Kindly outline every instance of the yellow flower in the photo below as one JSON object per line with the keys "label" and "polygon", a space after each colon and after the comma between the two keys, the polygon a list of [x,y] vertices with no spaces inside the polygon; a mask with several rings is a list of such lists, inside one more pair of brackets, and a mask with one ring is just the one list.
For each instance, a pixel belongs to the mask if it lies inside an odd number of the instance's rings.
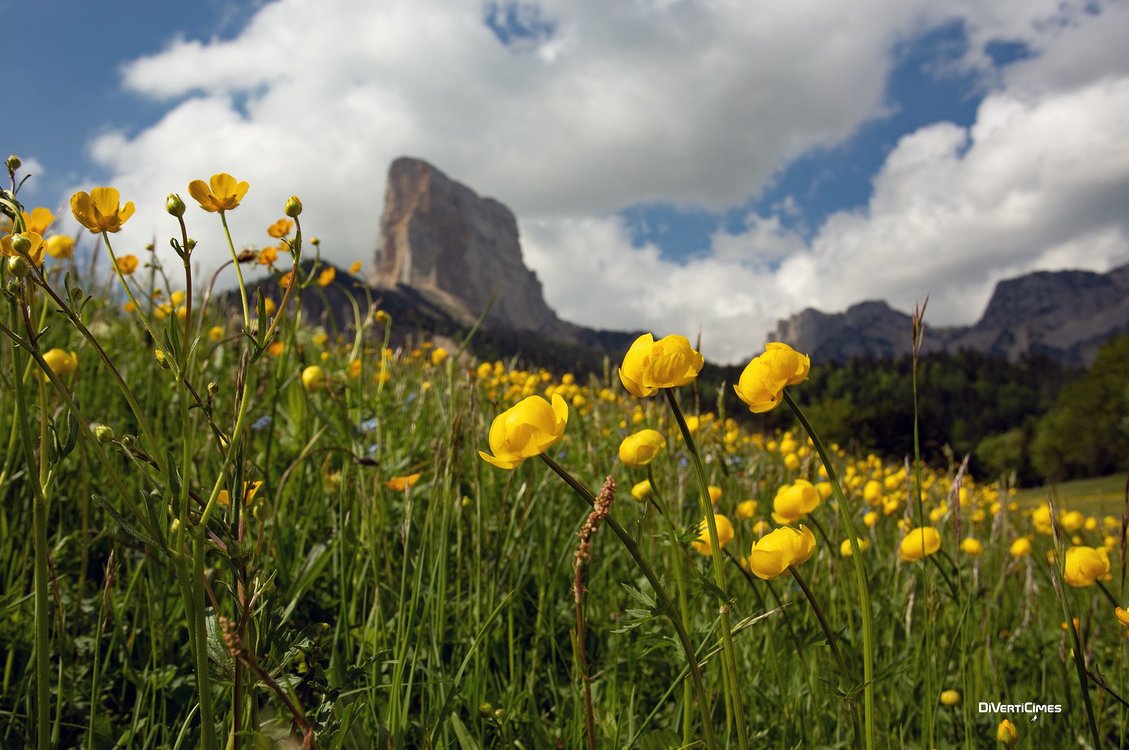
{"label": "yellow flower", "polygon": [[636,483],[631,489],[630,493],[636,501],[641,502],[645,501],[652,493],[652,487],[649,480],[643,480],[643,481]]}
{"label": "yellow flower", "polygon": [[954,689],[950,689],[941,692],[940,697],[940,702],[946,706],[954,706],[959,704],[961,700],[961,696],[960,692]]}
{"label": "yellow flower", "polygon": [[293,278],[293,271],[288,271],[280,275],[278,282],[279,286],[283,289],[289,288]]}
{"label": "yellow flower", "polygon": [[276,262],[278,255],[278,248],[273,246],[263,248],[258,251],[257,260],[258,264],[262,265],[271,266]]}
{"label": "yellow flower", "polygon": [[748,560],[750,570],[759,577],[766,580],[775,578],[782,574],[790,567],[807,561],[812,555],[816,546],[814,534],[806,526],[801,525],[798,530],[790,527],[781,527],[764,536],[753,544]]}
{"label": "yellow flower", "polygon": [[[853,550],[850,539],[845,539],[840,546],[840,553],[842,557],[849,557],[853,556]],[[866,552],[870,547],[870,543],[869,539],[855,537],[860,551],[861,552]]]}
{"label": "yellow flower", "polygon": [[218,325],[210,328],[207,335],[210,342],[217,342],[223,339],[225,332],[224,328]]}
{"label": "yellow flower", "polygon": [[1129,629],[1129,612],[1120,607],[1115,607],[1115,615],[1120,624]]}
{"label": "yellow flower", "polygon": [[738,517],[742,519],[748,519],[755,516],[758,506],[758,502],[754,499],[748,499],[738,503],[736,511]]}
{"label": "yellow flower", "polygon": [[778,490],[774,499],[774,510],[772,517],[778,524],[789,525],[814,511],[822,503],[822,496],[808,480],[798,479],[793,484],[781,486]]}
{"label": "yellow flower", "polygon": [[60,259],[64,259],[72,257],[76,242],[74,238],[68,235],[55,234],[46,240],[46,253],[52,257]]}
{"label": "yellow flower", "polygon": [[385,486],[395,491],[403,491],[416,485],[421,477],[421,473],[413,473],[413,474],[394,477],[385,482]]}
{"label": "yellow flower", "polygon": [[0,256],[11,257],[21,257],[13,246],[13,242],[19,237],[26,239],[29,244],[26,252],[28,256],[37,267],[41,266],[45,247],[43,239],[39,233],[28,232],[21,235],[7,235],[0,239]]}
{"label": "yellow flower", "polygon": [[711,485],[707,487],[708,495],[712,504],[716,504],[719,501],[723,494],[723,489],[719,486]]}
{"label": "yellow flower", "polygon": [[362,261],[355,261],[349,268],[349,273],[354,275],[360,272],[362,268]]}
{"label": "yellow flower", "polygon": [[[734,539],[734,530],[731,522],[726,516],[719,514],[714,514],[714,519],[719,547],[723,548]],[[692,542],[692,547],[702,555],[712,555],[712,550],[709,535],[707,520],[703,519],[699,526],[699,537]]]}
{"label": "yellow flower", "polygon": [[646,429],[628,436],[621,442],[618,453],[620,461],[630,467],[642,467],[651,462],[667,444],[662,434],[653,429]]}
{"label": "yellow flower", "polygon": [[374,319],[377,323],[382,324],[388,324],[391,320],[391,316],[384,310],[376,310],[374,314]]}
{"label": "yellow flower", "polygon": [[50,378],[51,373],[61,376],[65,376],[75,372],[77,370],[78,362],[77,354],[73,351],[69,352],[58,348],[54,348],[43,354],[43,358],[52,372],[46,375]]}
{"label": "yellow flower", "polygon": [[327,379],[325,371],[321,367],[316,365],[305,367],[301,374],[301,379],[304,389],[308,392],[316,392],[325,389]]}
{"label": "yellow flower", "polygon": [[755,413],[762,413],[770,410],[781,402],[784,387],[800,384],[807,379],[810,369],[810,357],[797,352],[785,343],[773,342],[766,345],[765,352],[752,360],[747,365],[734,388],[739,398]]}
{"label": "yellow flower", "polygon": [[119,257],[116,260],[116,268],[124,275],[130,275],[135,272],[139,264],[139,261],[137,257],[131,254],[127,254]]}
{"label": "yellow flower", "polygon": [[120,207],[120,195],[117,189],[110,187],[96,187],[88,194],[82,191],[74,193],[71,199],[71,210],[76,220],[91,232],[97,234],[104,232],[116,233],[129,218],[134,214],[135,208],[132,200]]}
{"label": "yellow flower", "polygon": [[336,275],[336,268],[331,265],[319,273],[316,283],[321,287],[327,287],[334,282]]}
{"label": "yellow flower", "polygon": [[293,227],[293,221],[285,218],[282,218],[277,221],[267,228],[267,234],[271,237],[277,239],[281,239],[289,235]]}
{"label": "yellow flower", "polygon": [[917,561],[935,553],[940,549],[941,539],[939,532],[934,527],[921,527],[910,530],[902,541],[899,550],[901,560],[907,562]]}
{"label": "yellow flower", "polygon": [[651,333],[645,333],[635,340],[624,357],[619,373],[621,381],[630,393],[641,398],[653,395],[658,389],[676,387],[688,384],[695,379],[704,363],[702,355],[693,349],[685,337],[678,335],[669,335],[655,342]]}
{"label": "yellow flower", "polygon": [[540,396],[529,396],[495,418],[492,423],[489,434],[489,443],[493,455],[480,451],[479,455],[486,461],[502,469],[511,470],[526,459],[539,455],[560,440],[563,435],[568,419],[568,405],[559,394],[553,394],[551,403]]}
{"label": "yellow flower", "polygon": [[1018,537],[1011,545],[1009,549],[1010,556],[1014,558],[1020,558],[1030,556],[1032,552],[1032,546],[1030,540],[1025,537]]}
{"label": "yellow flower", "polygon": [[438,366],[447,359],[448,353],[443,347],[437,347],[430,353],[430,361],[433,366]]}
{"label": "yellow flower", "polygon": [[863,497],[864,501],[871,505],[879,505],[882,501],[883,487],[881,483],[872,479],[865,484],[863,491]]}
{"label": "yellow flower", "polygon": [[1070,585],[1076,587],[1087,587],[1093,585],[1096,581],[1109,575],[1110,565],[1106,548],[1095,548],[1084,546],[1073,546],[1066,550],[1064,580]]}
{"label": "yellow flower", "polygon": [[26,232],[44,235],[55,218],[52,212],[48,209],[44,207],[36,207],[29,213],[24,212],[22,215],[24,222]]}
{"label": "yellow flower", "polygon": [[276,357],[282,355],[285,350],[285,343],[281,341],[276,341],[267,346],[267,353]]}
{"label": "yellow flower", "polygon": [[1015,746],[1019,740],[1019,736],[1016,727],[1007,719],[1003,719],[1000,723],[997,729],[996,736],[997,741],[1009,747]]}
{"label": "yellow flower", "polygon": [[223,212],[237,207],[249,188],[249,184],[245,181],[239,182],[229,174],[225,173],[213,174],[207,184],[201,180],[194,180],[188,185],[188,190],[192,198],[196,200],[205,211],[212,212]]}
{"label": "yellow flower", "polygon": [[973,537],[967,537],[960,542],[960,550],[971,557],[978,558],[983,552],[983,546],[981,542]]}

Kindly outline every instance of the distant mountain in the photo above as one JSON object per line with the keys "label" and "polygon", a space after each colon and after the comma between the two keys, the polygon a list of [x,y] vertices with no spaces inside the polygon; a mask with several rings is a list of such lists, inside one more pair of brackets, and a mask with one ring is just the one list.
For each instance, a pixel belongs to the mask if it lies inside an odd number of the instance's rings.
{"label": "distant mountain", "polygon": [[[926,352],[972,350],[1001,356],[1013,361],[1028,355],[1042,354],[1070,365],[1090,365],[1100,345],[1116,334],[1129,332],[1129,263],[1103,274],[1085,271],[1036,272],[998,283],[979,322],[965,327],[931,327],[927,324],[923,347]],[[843,313],[828,314],[810,308],[778,323],[769,340],[784,341],[822,361],[844,361],[854,357],[893,357],[911,352],[911,317],[880,301],[867,301],[852,306]]]}

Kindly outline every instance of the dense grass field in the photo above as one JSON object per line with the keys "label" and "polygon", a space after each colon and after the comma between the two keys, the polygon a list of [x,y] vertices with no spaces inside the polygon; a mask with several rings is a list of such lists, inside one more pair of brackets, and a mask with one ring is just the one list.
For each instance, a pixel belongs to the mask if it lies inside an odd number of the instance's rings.
{"label": "dense grass field", "polygon": [[[132,211],[97,190],[72,204],[85,229],[77,251],[7,193],[0,326],[0,660],[0,746],[110,748],[798,748],[1129,747],[1129,664],[1124,505],[1117,491],[1097,505],[1063,485],[1054,508],[960,469],[929,469],[906,434],[904,461],[848,454],[817,440],[819,424],[769,436],[754,432],[695,379],[699,359],[683,338],[638,342],[602,377],[585,381],[422,341],[395,350],[386,346],[397,322],[369,301],[358,301],[354,338],[334,339],[300,312],[300,298],[334,282],[328,268],[298,269],[318,248],[303,236],[300,202],[279,200],[281,221],[270,229],[239,227],[240,184],[216,179],[192,184],[190,206],[170,197],[169,233],[185,262],[158,267],[151,254],[114,246],[115,226]],[[222,220],[233,227],[232,256],[292,273],[282,299],[247,298],[230,320],[217,313],[208,279],[193,278],[188,225]],[[776,348],[751,363],[739,386],[755,409],[794,409],[789,396],[820,363]],[[235,283],[235,260],[220,277]]]}

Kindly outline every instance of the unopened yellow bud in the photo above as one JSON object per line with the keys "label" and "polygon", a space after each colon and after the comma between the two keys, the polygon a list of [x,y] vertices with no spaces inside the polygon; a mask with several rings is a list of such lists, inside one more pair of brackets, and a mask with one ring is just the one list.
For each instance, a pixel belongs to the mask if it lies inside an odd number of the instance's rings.
{"label": "unopened yellow bud", "polygon": [[302,212],[303,207],[301,202],[298,197],[293,195],[286,201],[284,212],[288,217],[294,218],[300,215]]}

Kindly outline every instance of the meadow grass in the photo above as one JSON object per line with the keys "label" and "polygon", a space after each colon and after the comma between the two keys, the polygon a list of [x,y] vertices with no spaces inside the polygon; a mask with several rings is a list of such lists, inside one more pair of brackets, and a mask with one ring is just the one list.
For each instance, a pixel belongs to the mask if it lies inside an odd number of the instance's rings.
{"label": "meadow grass", "polygon": [[[291,220],[280,251],[248,250],[233,263],[277,262],[291,277],[282,297],[247,296],[231,320],[211,300],[211,285],[192,278],[185,212],[169,202],[182,268],[165,269],[148,253],[134,271],[109,274],[66,253],[37,264],[19,242],[0,269],[5,297],[0,315],[0,608],[0,747],[642,748],[715,747],[997,748],[1003,719],[1014,721],[1020,747],[1125,747],[1129,737],[1126,685],[1127,630],[1114,610],[1127,602],[1122,501],[1087,507],[1084,484],[1062,485],[1055,508],[952,467],[847,454],[796,431],[764,436],[719,410],[717,394],[693,381],[655,398],[627,393],[610,362],[605,376],[586,379],[444,349],[425,340],[389,347],[396,324],[373,300],[358,300],[351,338],[334,337],[301,314],[300,299],[332,281],[321,267],[304,267],[300,204],[284,204]],[[483,461],[497,416],[532,396],[562,401],[568,414],[558,436],[506,470]],[[814,544],[776,577],[753,552],[780,526],[808,527]],[[617,457],[623,439],[648,427],[666,442],[650,464],[629,466]],[[619,489],[594,522],[589,504],[610,475]],[[979,703],[1060,705],[1032,717]],[[109,252],[112,231],[102,231],[94,252]],[[240,232],[234,202],[223,225]],[[529,428],[510,426],[513,441],[529,439]],[[928,544],[922,526],[937,531],[938,548]],[[726,521],[702,517],[705,502]]]}

